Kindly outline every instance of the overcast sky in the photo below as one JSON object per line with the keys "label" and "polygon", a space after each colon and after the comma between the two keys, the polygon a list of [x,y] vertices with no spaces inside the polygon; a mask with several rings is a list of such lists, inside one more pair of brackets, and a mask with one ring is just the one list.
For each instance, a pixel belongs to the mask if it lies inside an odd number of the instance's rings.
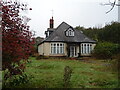
{"label": "overcast sky", "polygon": [[[55,28],[64,21],[65,22],[74,27],[79,26],[83,26],[87,28],[90,27],[94,27],[103,26],[107,23],[111,22],[112,21],[117,21],[118,19],[118,7],[115,7],[110,13],[106,14],[107,11],[110,10],[111,7],[109,6],[103,6],[99,4],[102,3],[106,3],[110,0],[24,0],[24,2],[27,2],[32,9],[32,11],[29,11],[27,14],[28,17],[31,18],[31,21],[29,21],[30,29],[35,31],[36,32],[36,36],[45,37],[44,33],[49,27],[49,20],[52,16],[52,11],[50,10],[53,10],[54,26]],[[111,0],[112,3],[113,0]]]}

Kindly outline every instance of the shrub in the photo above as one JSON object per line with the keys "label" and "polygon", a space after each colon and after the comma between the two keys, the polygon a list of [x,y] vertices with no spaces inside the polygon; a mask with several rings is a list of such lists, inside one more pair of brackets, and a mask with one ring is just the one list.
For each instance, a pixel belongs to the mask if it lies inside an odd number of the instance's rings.
{"label": "shrub", "polygon": [[38,57],[40,55],[37,53],[35,53],[30,56],[32,57]]}
{"label": "shrub", "polygon": [[28,75],[24,73],[25,74],[19,75],[15,75],[10,78],[6,80],[4,78],[3,84],[3,88],[11,87],[15,87],[20,85],[23,84],[29,83],[30,79],[34,77],[32,76],[28,76]]}
{"label": "shrub", "polygon": [[36,57],[37,60],[44,59],[48,59],[50,57],[46,56],[40,55]]}
{"label": "shrub", "polygon": [[67,65],[64,69],[64,80],[63,78],[64,83],[64,87],[68,87],[69,85],[72,72],[72,69],[68,66]]}
{"label": "shrub", "polygon": [[119,45],[117,44],[115,44],[107,42],[101,42],[103,43],[98,43],[95,48],[93,52],[93,56],[99,59],[108,59],[112,58],[112,56],[120,52],[119,49]]}

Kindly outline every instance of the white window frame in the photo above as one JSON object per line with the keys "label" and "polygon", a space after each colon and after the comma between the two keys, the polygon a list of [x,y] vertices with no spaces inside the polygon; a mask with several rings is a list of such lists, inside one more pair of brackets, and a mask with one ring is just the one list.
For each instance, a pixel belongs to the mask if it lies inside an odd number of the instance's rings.
{"label": "white window frame", "polygon": [[66,31],[66,36],[74,36],[74,30],[70,28]]}
{"label": "white window frame", "polygon": [[90,43],[82,43],[81,46],[81,54],[91,54],[92,48],[92,44]]}
{"label": "white window frame", "polygon": [[51,54],[64,54],[64,43],[51,43]]}

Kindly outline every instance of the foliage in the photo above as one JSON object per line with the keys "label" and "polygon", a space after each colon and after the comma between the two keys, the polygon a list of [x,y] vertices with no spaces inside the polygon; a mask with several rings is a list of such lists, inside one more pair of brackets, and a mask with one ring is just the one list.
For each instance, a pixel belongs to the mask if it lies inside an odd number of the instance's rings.
{"label": "foliage", "polygon": [[[9,73],[9,74],[8,78],[13,75],[22,74],[23,70],[25,66],[25,63],[23,64],[20,63],[21,60],[27,60],[27,59],[31,53],[32,53],[34,40],[32,38],[33,35],[32,34],[29,30],[29,26],[27,26],[27,23],[30,19],[24,16],[20,16],[20,12],[23,11],[27,10],[27,5],[19,2],[17,1],[10,1],[6,2],[8,1],[2,1],[4,2],[0,2],[2,6],[2,47],[3,45],[2,49],[3,53],[2,54],[3,66],[3,70],[4,70],[8,69]],[[17,64],[17,67],[15,67],[15,64]]]}
{"label": "foliage", "polygon": [[105,41],[109,42],[116,43],[120,44],[120,37],[119,39],[120,31],[120,23],[116,22],[112,22],[111,24],[107,24],[103,29],[103,30],[99,35],[99,40],[101,41]]}
{"label": "foliage", "polygon": [[85,35],[86,35],[92,39],[98,42],[99,40],[100,42],[99,35],[103,30],[102,29],[94,28],[92,29],[88,28],[88,29],[83,31]]}
{"label": "foliage", "polygon": [[95,56],[97,58],[101,59],[105,59],[112,58],[112,56],[120,52],[119,49],[119,45],[117,44],[115,44],[107,42],[101,42],[103,43],[98,43],[95,48],[93,52],[93,56]]}
{"label": "foliage", "polygon": [[45,59],[49,59],[51,57],[47,56],[39,55],[37,57],[36,55],[36,60]]}
{"label": "foliage", "polygon": [[13,87],[18,86],[22,84],[25,84],[29,82],[31,78],[34,78],[32,76],[28,77],[28,75],[24,73],[25,74],[19,75],[14,75],[13,77],[6,80],[3,80],[3,88],[9,87]]}
{"label": "foliage", "polygon": [[[81,26],[77,27],[76,28],[76,29],[84,31],[83,32],[83,33],[94,40],[95,40],[99,43],[98,44],[95,49],[94,52],[93,56],[97,57],[98,58],[111,58],[112,56],[116,56],[115,55],[120,53],[119,50],[120,52],[120,44],[119,46],[120,42],[120,37],[119,39],[120,31],[120,23],[116,22],[112,22],[108,24],[107,24],[102,28],[89,28],[79,27]],[[102,42],[106,42],[104,43],[100,43]],[[107,42],[111,42],[110,43],[106,43]],[[113,43],[115,44],[112,44]]]}
{"label": "foliage", "polygon": [[34,41],[35,41],[34,48],[35,46],[35,52],[38,53],[38,44],[39,44],[45,39],[41,37],[36,37]]}
{"label": "foliage", "polygon": [[64,87],[69,87],[71,75],[72,73],[72,69],[68,66],[67,65],[64,69],[64,77],[63,81],[64,83]]}
{"label": "foliage", "polygon": [[108,24],[107,24],[102,28],[88,28],[80,27],[76,27],[76,29],[84,31],[83,32],[83,33],[94,40],[99,41],[97,42],[105,41],[115,43],[120,44],[120,37],[119,39],[120,31],[120,23],[116,22],[112,22]]}
{"label": "foliage", "polygon": [[45,39],[41,37],[36,37],[35,40],[35,44],[37,45]]}
{"label": "foliage", "polygon": [[99,41],[99,33],[103,30],[100,28],[88,28],[80,27],[81,26],[75,28],[84,32],[83,33],[89,37],[94,40]]}
{"label": "foliage", "polygon": [[87,28],[83,28],[85,27],[78,25],[80,26],[76,26],[75,29],[80,30],[85,30]]}

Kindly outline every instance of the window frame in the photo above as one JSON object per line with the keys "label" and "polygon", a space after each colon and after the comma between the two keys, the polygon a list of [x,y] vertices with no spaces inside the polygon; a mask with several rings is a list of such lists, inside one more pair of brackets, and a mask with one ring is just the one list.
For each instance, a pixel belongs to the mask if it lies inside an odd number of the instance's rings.
{"label": "window frame", "polygon": [[65,35],[69,37],[73,37],[74,35],[74,30],[72,28],[68,28],[65,32]]}
{"label": "window frame", "polygon": [[64,54],[64,43],[51,43],[51,52],[49,53],[54,54]]}
{"label": "window frame", "polygon": [[92,50],[92,43],[81,43],[80,47],[81,45],[81,54],[91,54]]}

